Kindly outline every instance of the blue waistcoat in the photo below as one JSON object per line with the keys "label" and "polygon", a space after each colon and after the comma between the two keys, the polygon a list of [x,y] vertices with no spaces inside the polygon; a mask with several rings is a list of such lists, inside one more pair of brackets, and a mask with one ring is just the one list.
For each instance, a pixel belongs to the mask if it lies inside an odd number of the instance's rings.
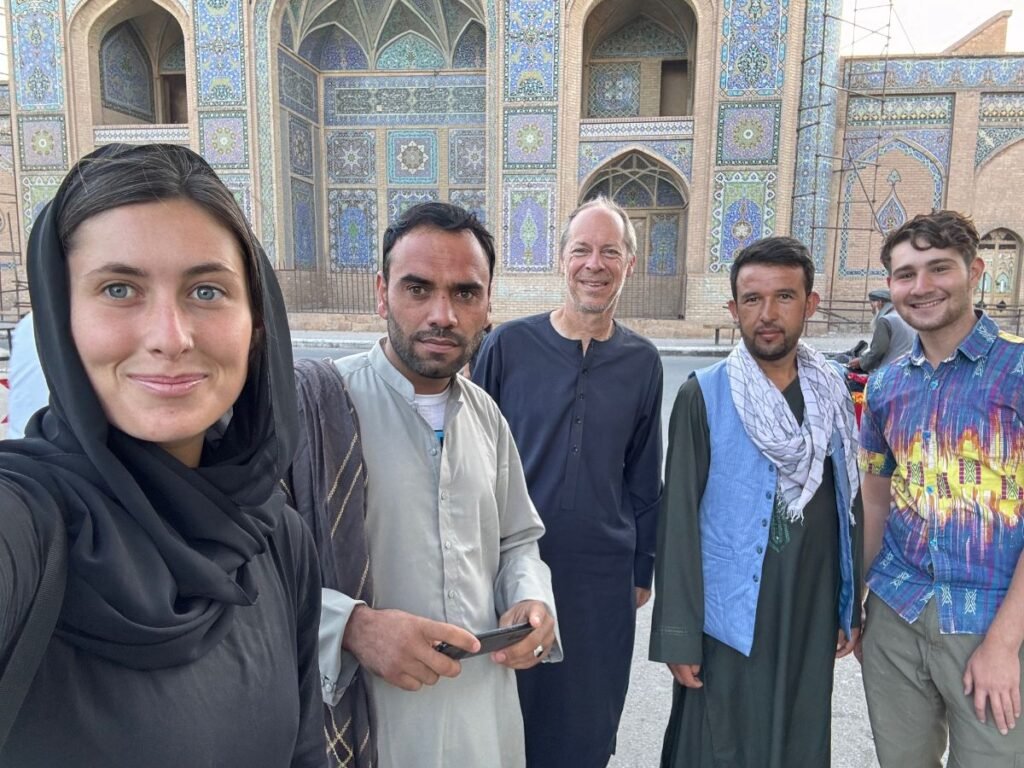
{"label": "blue waistcoat", "polygon": [[[768,544],[777,478],[776,468],[759,450],[746,434],[732,399],[725,360],[696,373],[706,407],[711,446],[710,468],[699,510],[705,611],[704,632],[747,656],[751,652],[764,555]],[[839,532],[841,586],[839,604],[839,623],[849,637],[853,607],[853,567],[850,522],[850,489],[839,428],[831,436],[831,456],[833,461]]]}

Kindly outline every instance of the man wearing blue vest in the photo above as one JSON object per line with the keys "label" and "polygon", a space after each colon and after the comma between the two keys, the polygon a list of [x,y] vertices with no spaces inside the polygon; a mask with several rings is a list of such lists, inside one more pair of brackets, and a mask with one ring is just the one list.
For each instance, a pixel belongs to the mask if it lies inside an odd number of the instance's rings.
{"label": "man wearing blue vest", "polygon": [[757,241],[737,254],[731,269],[731,311],[743,339],[725,360],[699,372],[679,389],[671,417],[664,491],[655,563],[656,585],[650,659],[667,663],[675,679],[673,704],[662,753],[662,767],[824,768],[830,765],[830,707],[834,660],[854,649],[859,623],[859,546],[852,541],[860,505],[852,401],[838,372],[818,353],[799,340],[805,320],[815,312],[819,299],[813,291],[814,266],[806,248],[793,238],[775,237]]}

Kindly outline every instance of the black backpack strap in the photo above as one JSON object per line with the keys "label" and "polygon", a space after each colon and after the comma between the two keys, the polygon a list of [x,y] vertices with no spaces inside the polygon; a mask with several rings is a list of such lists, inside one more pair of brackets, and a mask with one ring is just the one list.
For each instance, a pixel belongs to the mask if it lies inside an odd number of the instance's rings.
{"label": "black backpack strap", "polygon": [[22,630],[0,679],[0,748],[1,750],[15,721],[54,632],[63,602],[66,582],[67,562],[67,535],[64,520],[59,516],[48,551],[42,578]]}

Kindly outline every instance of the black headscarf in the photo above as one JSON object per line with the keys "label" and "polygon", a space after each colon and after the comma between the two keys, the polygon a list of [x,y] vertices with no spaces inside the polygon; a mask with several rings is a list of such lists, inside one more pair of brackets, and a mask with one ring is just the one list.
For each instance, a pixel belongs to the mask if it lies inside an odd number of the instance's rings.
{"label": "black headscarf", "polygon": [[[277,485],[295,450],[297,423],[290,340],[284,303],[270,264],[256,244],[263,313],[262,342],[251,357],[246,381],[221,437],[206,441],[199,468],[189,469],[157,445],[131,437],[109,424],[83,367],[71,335],[68,271],[57,225],[66,183],[37,219],[29,240],[28,268],[38,352],[51,393],[50,406],[31,420],[24,440],[0,442],[0,482],[18,489],[36,515],[51,515],[55,500],[67,527],[69,542],[68,576],[64,606],[55,634],[78,647],[133,669],[173,667],[199,658],[229,631],[236,607],[254,604],[258,597],[247,564],[267,547],[267,539],[280,520],[285,499]],[[101,149],[89,156],[95,162],[109,150]]]}

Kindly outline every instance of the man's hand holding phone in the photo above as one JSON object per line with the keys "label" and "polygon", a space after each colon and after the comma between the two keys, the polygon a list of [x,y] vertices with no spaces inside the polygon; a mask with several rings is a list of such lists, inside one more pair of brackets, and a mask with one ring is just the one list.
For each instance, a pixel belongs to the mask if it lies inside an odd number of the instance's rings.
{"label": "man's hand holding phone", "polygon": [[555,621],[542,601],[526,600],[513,605],[500,619],[499,626],[503,627],[518,624],[528,623],[533,629],[525,638],[507,648],[492,653],[491,657],[494,662],[516,670],[530,668],[541,662],[548,656],[555,641]]}
{"label": "man's hand holding phone", "polygon": [[436,647],[442,643],[471,654],[479,650],[480,642],[474,635],[463,628],[396,610],[377,610],[360,604],[353,611],[347,624],[343,640],[343,648],[354,655],[362,666],[394,686],[410,691],[416,691],[424,685],[433,685],[442,677],[455,678],[461,671],[460,663],[436,651]]}

